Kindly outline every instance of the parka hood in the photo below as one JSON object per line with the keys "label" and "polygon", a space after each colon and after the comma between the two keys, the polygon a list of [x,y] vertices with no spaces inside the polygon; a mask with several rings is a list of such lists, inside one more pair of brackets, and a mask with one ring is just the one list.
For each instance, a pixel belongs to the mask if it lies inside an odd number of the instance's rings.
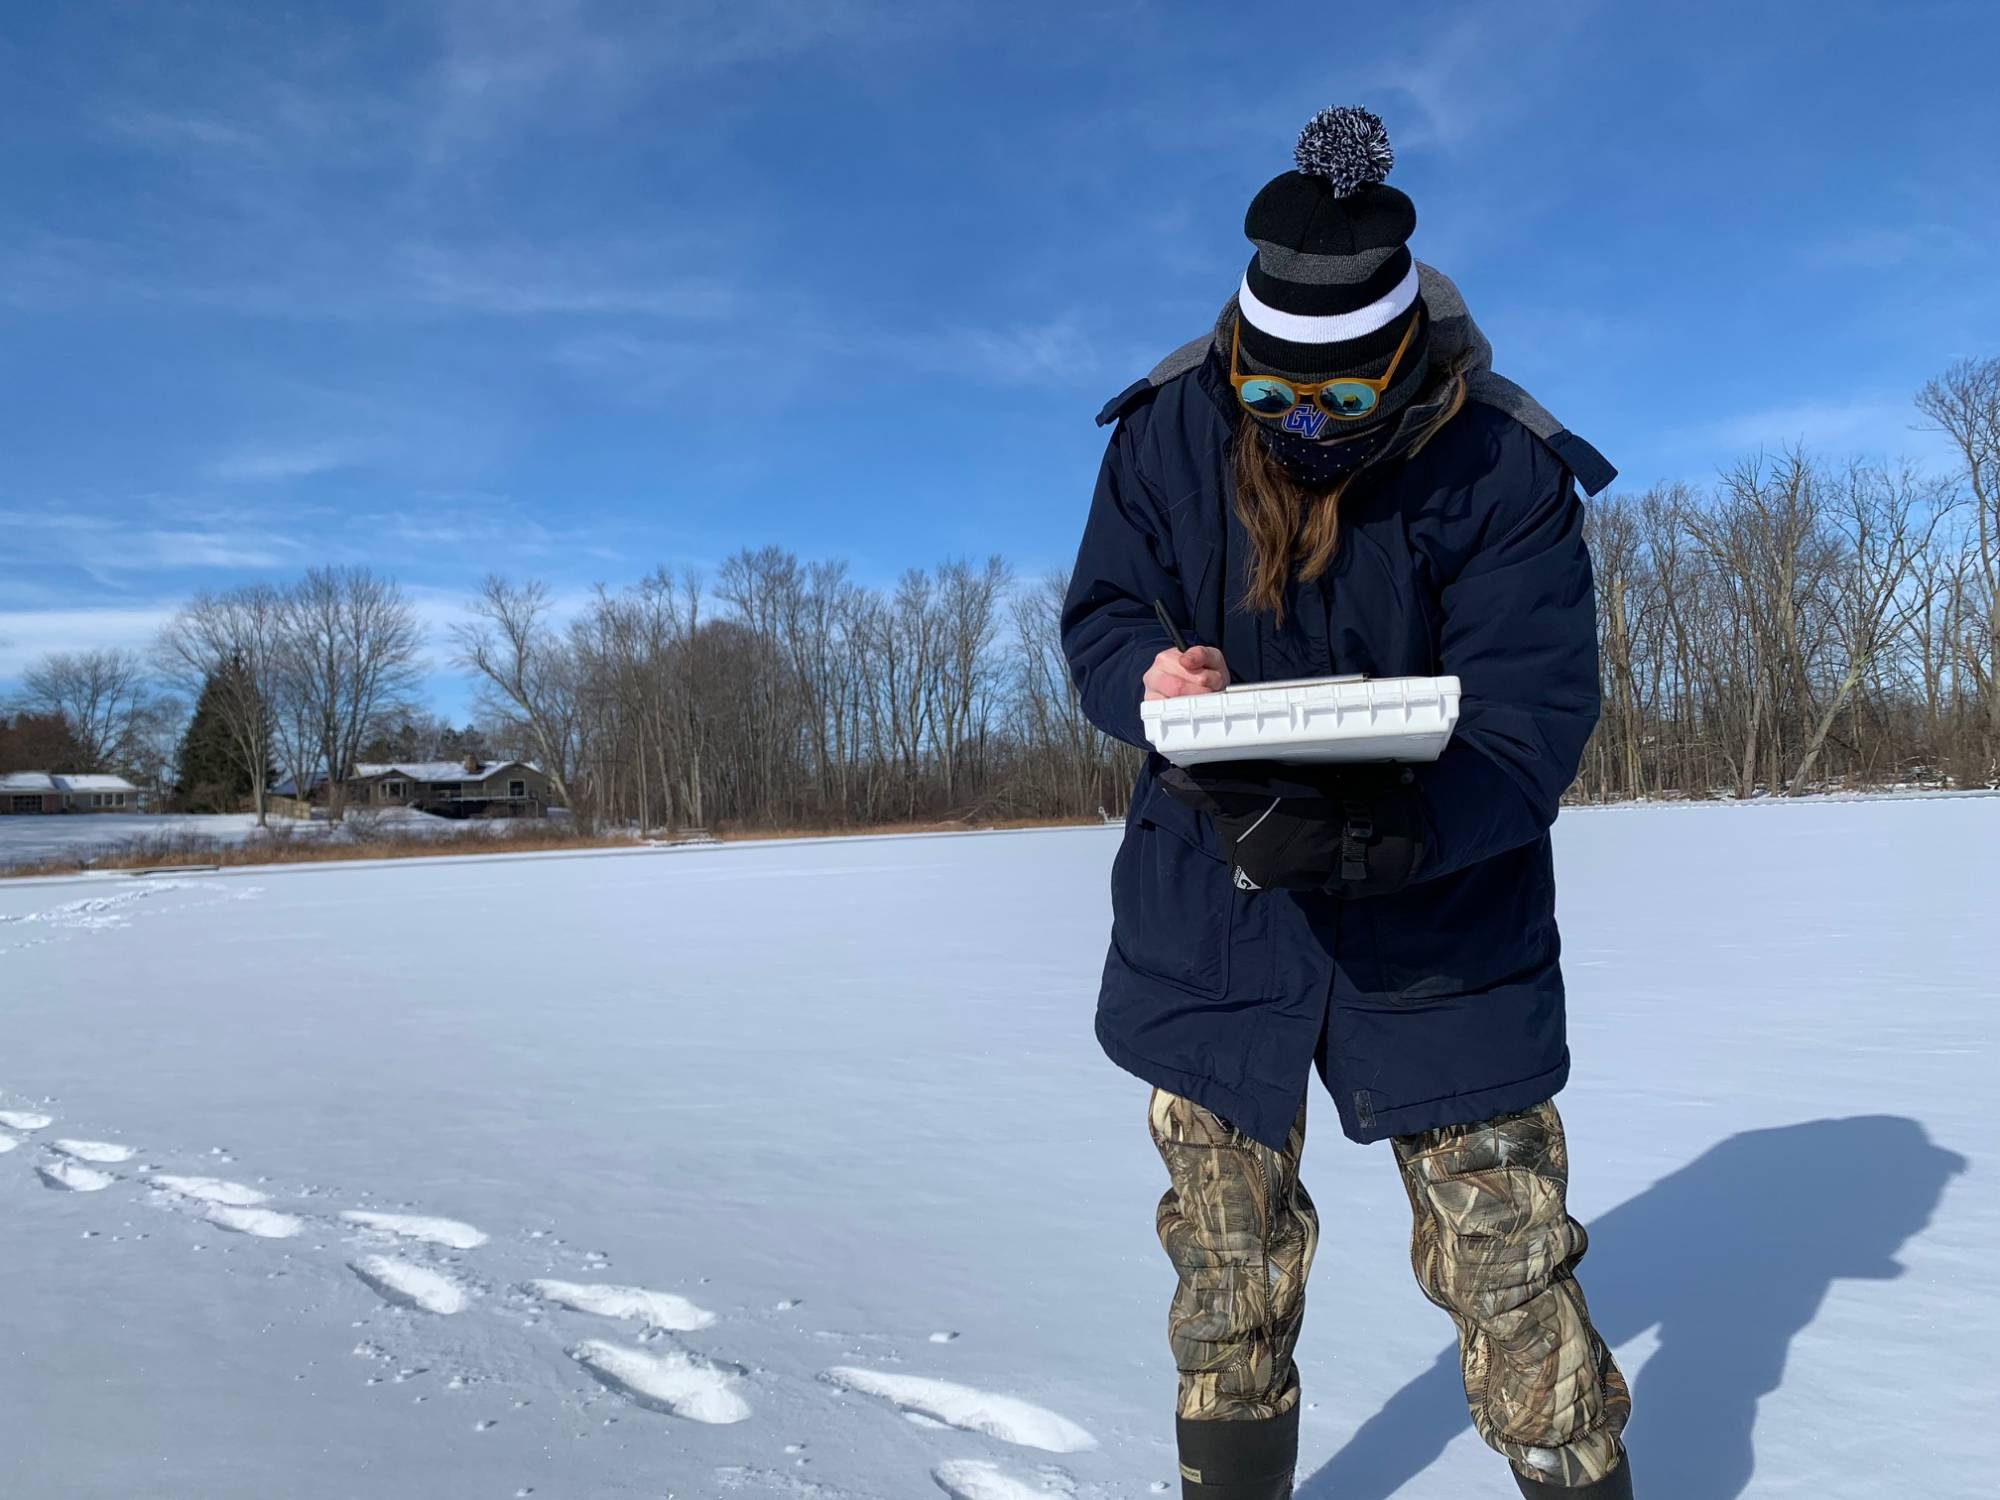
{"label": "parka hood", "polygon": [[[1568,429],[1520,385],[1492,370],[1492,345],[1472,317],[1461,292],[1447,275],[1419,261],[1420,294],[1430,314],[1430,363],[1435,372],[1459,371],[1467,383],[1467,398],[1508,414],[1541,439],[1561,460],[1587,494],[1597,495],[1615,479],[1617,471],[1594,446]],[[1116,420],[1138,400],[1167,382],[1199,367],[1219,345],[1225,359],[1228,337],[1236,312],[1236,299],[1232,297],[1222,310],[1215,327],[1171,352],[1144,377],[1112,400],[1097,417],[1101,426]]]}

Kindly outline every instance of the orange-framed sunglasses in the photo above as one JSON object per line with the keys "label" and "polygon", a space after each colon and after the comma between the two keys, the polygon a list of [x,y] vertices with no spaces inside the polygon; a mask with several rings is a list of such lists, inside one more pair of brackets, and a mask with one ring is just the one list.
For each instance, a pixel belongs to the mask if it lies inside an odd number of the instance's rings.
{"label": "orange-framed sunglasses", "polygon": [[1374,378],[1344,377],[1313,383],[1292,382],[1274,376],[1238,374],[1241,316],[1233,329],[1229,380],[1241,405],[1253,415],[1268,418],[1282,417],[1306,401],[1335,420],[1355,420],[1371,414],[1394,379],[1421,317],[1413,310],[1405,332],[1383,376]]}

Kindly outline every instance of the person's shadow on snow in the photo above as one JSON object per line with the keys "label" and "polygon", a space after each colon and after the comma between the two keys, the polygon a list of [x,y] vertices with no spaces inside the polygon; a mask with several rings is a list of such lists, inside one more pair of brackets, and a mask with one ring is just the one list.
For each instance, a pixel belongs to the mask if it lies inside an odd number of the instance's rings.
{"label": "person's shadow on snow", "polygon": [[[1755,1471],[1752,1434],[1759,1399],[1780,1385],[1791,1338],[1811,1322],[1836,1278],[1891,1279],[1903,1273],[1895,1253],[1927,1224],[1949,1180],[1968,1165],[1964,1158],[1933,1143],[1919,1122],[1898,1116],[1860,1116],[1747,1132],[1728,1138],[1637,1196],[1586,1225],[1591,1243],[1579,1274],[1594,1321],[1613,1348],[1651,1328],[1660,1341],[1634,1382],[1634,1416],[1627,1434],[1641,1491],[1695,1500],[1736,1500]],[[1454,1343],[1362,1426],[1341,1450],[1297,1487],[1297,1500],[1385,1500],[1432,1462],[1468,1424]]]}

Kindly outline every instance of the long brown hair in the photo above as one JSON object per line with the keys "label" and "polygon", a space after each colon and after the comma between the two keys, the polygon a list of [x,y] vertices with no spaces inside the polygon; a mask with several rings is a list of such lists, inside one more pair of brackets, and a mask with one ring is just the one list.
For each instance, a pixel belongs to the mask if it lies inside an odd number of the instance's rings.
{"label": "long brown hair", "polygon": [[[1247,586],[1242,607],[1249,611],[1271,613],[1278,624],[1283,622],[1285,589],[1294,572],[1303,582],[1318,580],[1332,562],[1339,539],[1340,498],[1358,470],[1347,473],[1329,489],[1313,490],[1294,481],[1256,432],[1256,418],[1242,412],[1234,439],[1235,509],[1251,543]],[[1437,403],[1438,410],[1427,418],[1405,453],[1415,454],[1462,409],[1467,387],[1461,371],[1455,370],[1422,398]]]}

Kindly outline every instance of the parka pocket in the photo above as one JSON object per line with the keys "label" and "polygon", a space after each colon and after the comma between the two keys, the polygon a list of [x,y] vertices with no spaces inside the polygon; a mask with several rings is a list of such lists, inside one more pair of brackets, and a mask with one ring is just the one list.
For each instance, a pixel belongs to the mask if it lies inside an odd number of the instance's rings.
{"label": "parka pocket", "polygon": [[1235,907],[1239,896],[1207,820],[1151,783],[1131,818],[1113,868],[1113,942],[1128,968],[1208,998],[1220,998],[1228,992]]}
{"label": "parka pocket", "polygon": [[1394,894],[1344,902],[1337,963],[1363,998],[1400,1004],[1479,993],[1536,979],[1558,960],[1550,850],[1546,841],[1500,856],[1439,880],[1418,883]]}

